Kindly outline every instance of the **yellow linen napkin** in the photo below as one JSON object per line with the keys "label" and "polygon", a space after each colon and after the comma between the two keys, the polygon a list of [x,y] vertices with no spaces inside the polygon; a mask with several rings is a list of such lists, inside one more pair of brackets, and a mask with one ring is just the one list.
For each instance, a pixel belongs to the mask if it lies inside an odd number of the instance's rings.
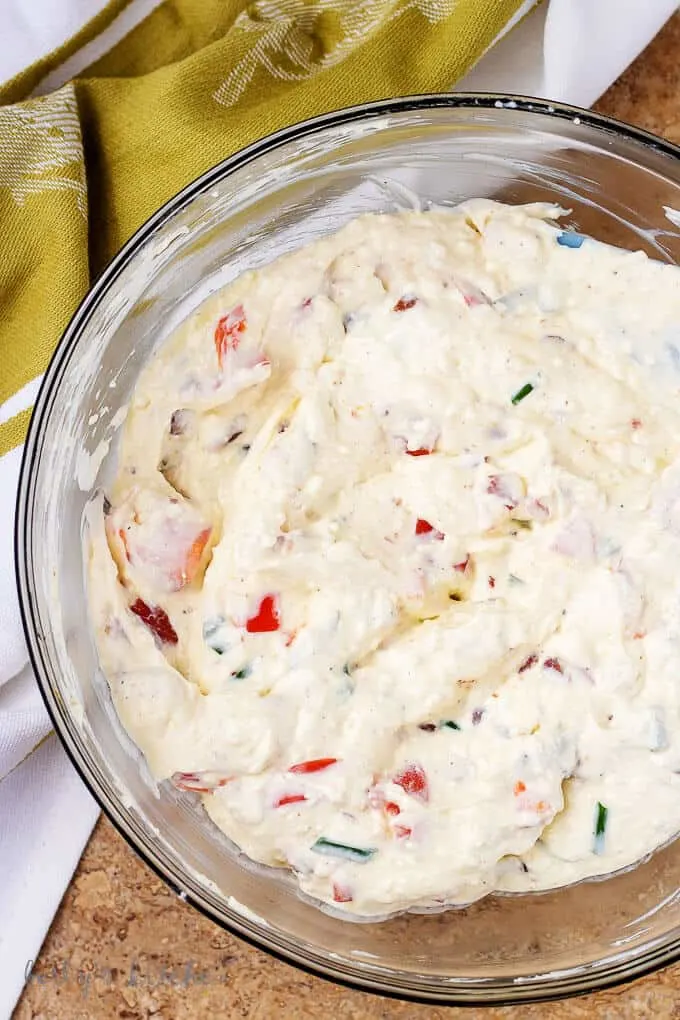
{"label": "yellow linen napkin", "polygon": [[[60,334],[93,277],[141,223],[180,188],[216,162],[263,135],[316,114],[357,103],[404,94],[445,90],[477,60],[520,6],[519,0],[167,0],[75,81],[44,97],[27,99],[54,68],[104,30],[126,5],[125,0],[113,0],[74,40],[0,88],[0,150],[0,302],[0,405],[43,371]],[[0,423],[0,456],[23,441],[30,408]]]}

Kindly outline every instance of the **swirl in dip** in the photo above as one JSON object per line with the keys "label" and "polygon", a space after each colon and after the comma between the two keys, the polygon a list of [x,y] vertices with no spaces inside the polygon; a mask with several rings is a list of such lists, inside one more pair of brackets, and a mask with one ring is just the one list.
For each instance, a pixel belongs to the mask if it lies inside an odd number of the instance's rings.
{"label": "swirl in dip", "polygon": [[343,229],[241,278],[202,304],[144,369],[127,414],[114,484],[88,514],[89,595],[101,660],[120,717],[157,778],[201,795],[210,819],[254,860],[293,869],[303,892],[350,914],[371,918],[414,907],[467,903],[494,890],[526,891],[558,886],[632,865],[680,830],[680,271],[560,229],[553,206],[509,207],[480,199],[450,210],[361,217]]}

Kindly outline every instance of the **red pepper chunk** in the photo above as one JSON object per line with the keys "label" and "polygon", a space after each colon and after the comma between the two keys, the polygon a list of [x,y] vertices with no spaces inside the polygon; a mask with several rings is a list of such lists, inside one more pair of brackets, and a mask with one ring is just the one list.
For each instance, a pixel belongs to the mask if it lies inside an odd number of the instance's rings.
{"label": "red pepper chunk", "polygon": [[396,802],[390,801],[386,801],[384,805],[384,809],[387,814],[391,816],[395,816],[400,814],[401,810],[399,806]]}
{"label": "red pepper chunk", "polygon": [[406,454],[413,457],[417,457],[429,455],[432,453],[432,449],[422,447],[414,450],[406,449]]}
{"label": "red pepper chunk", "polygon": [[277,596],[269,594],[262,598],[258,611],[255,615],[249,618],[246,623],[246,629],[248,633],[263,633],[274,632],[278,630],[280,626],[280,620]]}
{"label": "red pepper chunk", "polygon": [[401,297],[396,303],[393,308],[393,311],[398,312],[402,312],[410,309],[416,305],[418,299],[415,297]]}
{"label": "red pepper chunk", "polygon": [[398,785],[408,794],[414,796],[423,801],[428,801],[429,797],[429,789],[426,775],[422,766],[416,763],[412,763],[407,766],[393,778],[393,782]]}
{"label": "red pepper chunk", "polygon": [[206,782],[204,778],[205,774],[200,772],[176,772],[171,776],[171,781],[176,788],[182,791],[201,793],[212,793],[215,789],[223,787],[232,781],[232,777],[222,777],[213,782]]}
{"label": "red pepper chunk", "polygon": [[191,583],[197,574],[200,565],[204,550],[211,536],[212,528],[206,528],[199,533],[189,548],[182,566],[173,576],[177,588],[181,588],[186,584]]}
{"label": "red pepper chunk", "polygon": [[536,664],[538,660],[538,656],[533,653],[528,656],[520,666],[518,670],[520,674],[527,670]]}
{"label": "red pepper chunk", "polygon": [[547,658],[543,664],[544,668],[553,670],[561,674],[565,672],[562,664],[559,659],[555,658]]}
{"label": "red pepper chunk", "polygon": [[333,900],[338,903],[352,902],[353,898],[351,893],[347,888],[335,883],[333,885]]}
{"label": "red pepper chunk", "polygon": [[130,605],[130,611],[135,615],[158,637],[161,642],[174,645],[178,643],[178,636],[165,610],[157,606],[149,607],[141,598],[137,598],[135,602]]}
{"label": "red pepper chunk", "polygon": [[411,836],[412,830],[410,827],[401,825],[395,825],[394,830],[395,836],[399,839],[407,838]]}
{"label": "red pepper chunk", "polygon": [[435,539],[440,541],[444,539],[443,533],[434,528],[427,520],[418,517],[415,527],[415,535],[420,536],[428,534],[432,534]]}
{"label": "red pepper chunk", "polygon": [[288,772],[296,774],[307,774],[317,772],[323,770],[336,763],[338,759],[329,757],[301,762],[293,765],[289,767]]}
{"label": "red pepper chunk", "polygon": [[228,351],[237,349],[240,342],[240,334],[246,330],[247,326],[245,312],[242,304],[239,304],[224,316],[220,318],[215,329],[214,340],[219,365],[222,369],[224,359]]}
{"label": "red pepper chunk", "polygon": [[274,808],[277,808],[291,804],[304,802],[307,801],[307,797],[303,794],[288,794],[280,797],[274,802]]}
{"label": "red pepper chunk", "polygon": [[470,561],[470,556],[471,555],[467,554],[464,560],[458,563],[454,564],[453,569],[458,572],[465,573],[469,567]]}

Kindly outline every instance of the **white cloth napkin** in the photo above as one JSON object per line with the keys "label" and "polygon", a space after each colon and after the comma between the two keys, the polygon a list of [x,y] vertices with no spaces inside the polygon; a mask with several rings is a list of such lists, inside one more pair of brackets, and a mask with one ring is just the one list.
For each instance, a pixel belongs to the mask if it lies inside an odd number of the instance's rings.
{"label": "white cloth napkin", "polygon": [[481,91],[504,92],[538,97],[584,107],[590,107],[646,46],[680,5],[679,0],[550,0],[534,11],[497,43],[455,87],[455,91]]}
{"label": "white cloth napkin", "polygon": [[[97,806],[78,778],[53,734],[27,661],[14,585],[13,540],[14,505],[21,451],[16,449],[0,459],[0,864],[0,1018],[9,1017],[97,817]],[[553,0],[534,11],[535,0],[526,0],[520,13],[532,12],[501,37],[469,74],[455,86],[457,90],[501,91],[537,96],[584,106],[590,105],[636,56],[680,4],[673,0]],[[8,78],[61,44],[107,4],[105,0],[0,0],[0,82]],[[59,86],[117,43],[161,1],[133,0],[102,34],[44,80],[36,91],[43,92]],[[0,422],[32,405],[40,382],[37,378],[0,407]]]}

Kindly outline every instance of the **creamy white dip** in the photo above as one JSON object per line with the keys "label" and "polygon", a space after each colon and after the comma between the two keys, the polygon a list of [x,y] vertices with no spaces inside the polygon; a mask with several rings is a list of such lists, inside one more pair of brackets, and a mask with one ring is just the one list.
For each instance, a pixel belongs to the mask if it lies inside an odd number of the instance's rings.
{"label": "creamy white dip", "polygon": [[466,903],[493,890],[527,891],[557,886],[629,866],[680,831],[680,271],[560,229],[556,208],[476,201],[450,211],[360,217],[340,231],[239,280],[204,303],[143,371],[124,426],[116,483],[89,525],[90,600],[101,658],[120,717],[157,778],[200,793],[211,819],[254,860],[292,869],[305,893],[355,915],[376,916],[417,906]]}

